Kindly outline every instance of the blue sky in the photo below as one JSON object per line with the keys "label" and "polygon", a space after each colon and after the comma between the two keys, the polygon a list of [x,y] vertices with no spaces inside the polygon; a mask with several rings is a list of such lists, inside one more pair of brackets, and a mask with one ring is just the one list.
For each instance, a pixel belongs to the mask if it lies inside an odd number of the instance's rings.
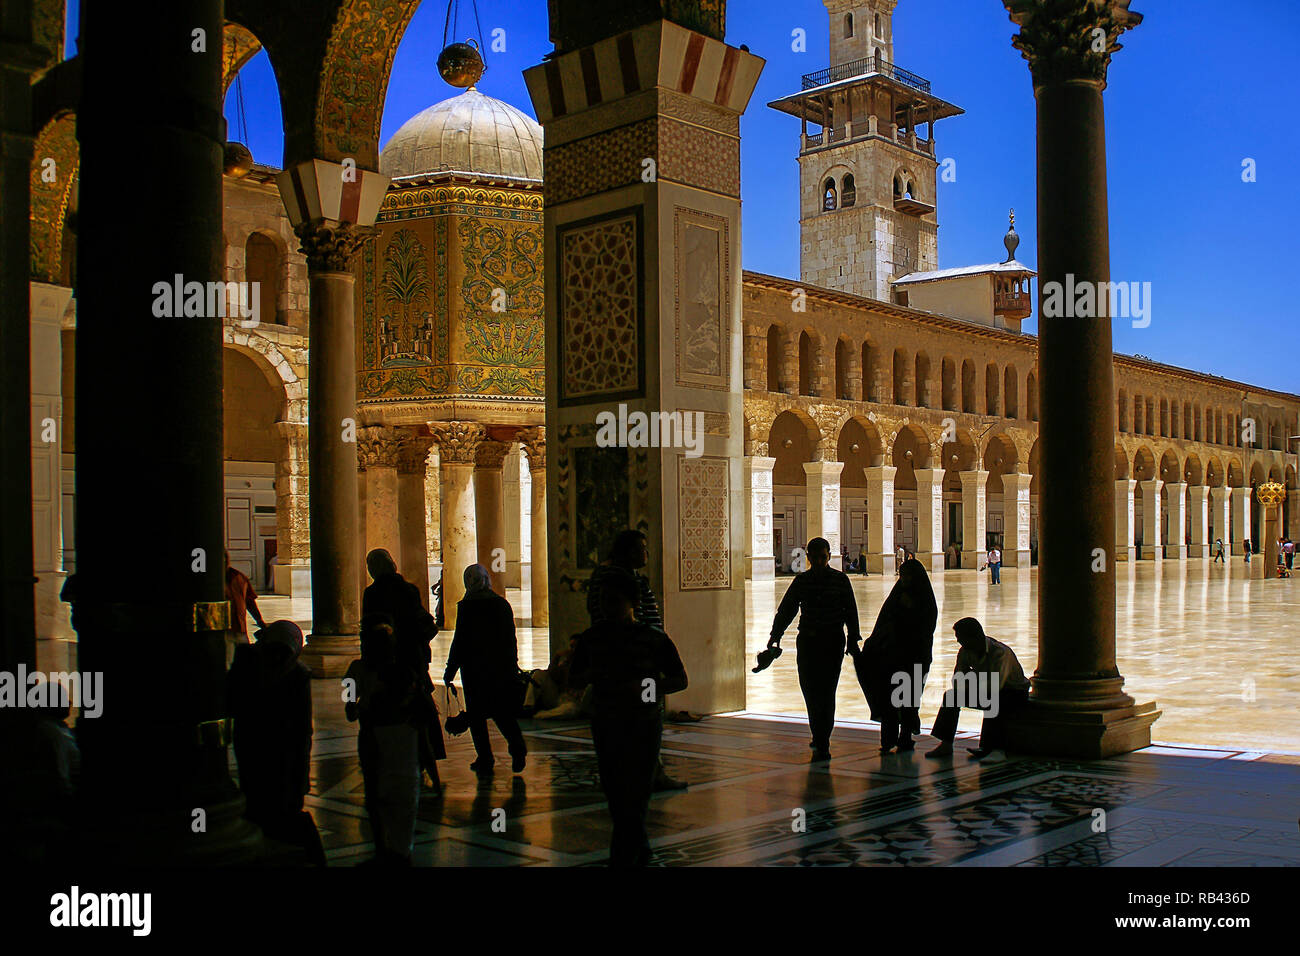
{"label": "blue sky", "polygon": [[[1295,369],[1300,343],[1294,291],[1300,266],[1300,191],[1293,166],[1300,154],[1294,94],[1300,7],[1294,0],[1133,0],[1146,22],[1122,39],[1106,95],[1112,278],[1152,284],[1152,322],[1144,330],[1116,321],[1115,349],[1292,393],[1300,390]],[[1009,43],[1015,29],[999,0],[900,0],[894,21],[896,63],[931,80],[936,94],[966,109],[966,114],[937,123],[938,154],[957,161],[957,182],[940,184],[938,198],[940,268],[1001,260],[1008,207],[1016,207],[1020,260],[1036,263],[1033,95],[1027,65]],[[728,5],[728,43],[746,45],[768,61],[742,124],[743,263],[746,268],[795,278],[798,272],[797,120],[766,108],[766,103],[798,88],[800,75],[828,66],[828,20],[821,0],[733,0]],[[482,30],[489,45],[495,28],[505,29],[505,52],[487,54],[489,69],[479,88],[533,114],[520,72],[550,50],[544,0],[478,0]],[[381,130],[384,142],[409,116],[454,93],[435,72],[447,6],[426,1],[408,28],[395,61]],[[249,144],[257,162],[281,164],[280,116],[273,76],[263,53],[242,71]],[[471,3],[465,3],[456,37],[475,34]],[[1258,182],[1242,183],[1242,161],[1249,156],[1257,162]],[[241,135],[231,89],[226,109],[232,139]],[[807,53],[791,51],[791,30],[807,30]]]}

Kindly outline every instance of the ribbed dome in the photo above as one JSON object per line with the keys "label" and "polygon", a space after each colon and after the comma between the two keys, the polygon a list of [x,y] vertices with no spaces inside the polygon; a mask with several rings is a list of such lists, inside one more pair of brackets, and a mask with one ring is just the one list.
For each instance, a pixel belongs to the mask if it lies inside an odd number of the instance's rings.
{"label": "ribbed dome", "polygon": [[513,106],[469,88],[463,93],[431,106],[404,123],[383,149],[380,156],[380,172],[394,178],[454,171],[475,174],[502,176],[541,181],[543,174],[543,130],[539,124]]}

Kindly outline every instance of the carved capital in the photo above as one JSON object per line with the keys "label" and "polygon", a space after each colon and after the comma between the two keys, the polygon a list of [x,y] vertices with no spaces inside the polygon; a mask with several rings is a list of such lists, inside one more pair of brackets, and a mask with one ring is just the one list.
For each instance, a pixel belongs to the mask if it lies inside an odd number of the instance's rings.
{"label": "carved capital", "polygon": [[398,451],[397,464],[399,473],[406,474],[425,474],[429,457],[433,442],[431,437],[408,433],[401,437]]}
{"label": "carved capital", "polygon": [[301,242],[300,252],[306,256],[309,270],[315,272],[351,272],[353,257],[364,241],[377,233],[375,227],[363,227],[345,222],[334,222],[327,220],[312,220],[298,225],[294,230]]}
{"label": "carved capital", "polygon": [[525,450],[529,459],[530,473],[545,472],[546,455],[545,426],[527,426],[519,430],[517,437]]}
{"label": "carved capital", "polygon": [[402,438],[396,430],[383,426],[360,427],[357,432],[357,440],[358,462],[364,467],[397,467]]}
{"label": "carved capital", "polygon": [[1011,19],[1021,30],[1011,41],[1029,63],[1035,86],[1072,81],[1094,82],[1104,89],[1111,56],[1123,47],[1117,42],[1120,34],[1142,22],[1142,15],[1128,9],[1131,0],[1003,0]]}
{"label": "carved capital", "polygon": [[509,451],[509,445],[500,441],[487,439],[480,442],[476,451],[475,458],[476,467],[486,470],[501,470],[504,460]]}
{"label": "carved capital", "polygon": [[439,446],[440,458],[443,463],[474,463],[478,444],[484,439],[485,429],[481,424],[470,422],[454,422],[432,422],[430,426],[433,436],[433,441]]}

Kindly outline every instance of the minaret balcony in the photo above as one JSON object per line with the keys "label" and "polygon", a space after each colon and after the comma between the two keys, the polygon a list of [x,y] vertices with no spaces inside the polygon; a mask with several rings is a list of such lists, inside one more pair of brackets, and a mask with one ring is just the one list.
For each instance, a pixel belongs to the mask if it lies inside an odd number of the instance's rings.
{"label": "minaret balcony", "polygon": [[802,89],[805,91],[841,81],[875,74],[887,77],[921,92],[928,94],[932,91],[930,82],[922,77],[886,61],[879,53],[874,56],[835,65],[823,70],[804,75],[802,79]]}
{"label": "minaret balcony", "polygon": [[994,311],[996,315],[1014,319],[1025,319],[1032,313],[1032,293],[1018,289],[1018,291],[997,291],[994,295]]}

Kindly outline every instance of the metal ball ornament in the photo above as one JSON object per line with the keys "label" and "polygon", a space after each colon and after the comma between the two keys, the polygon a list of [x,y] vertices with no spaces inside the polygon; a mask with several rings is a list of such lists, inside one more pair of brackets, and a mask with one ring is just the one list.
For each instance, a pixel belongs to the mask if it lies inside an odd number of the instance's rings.
{"label": "metal ball ornament", "polygon": [[437,65],[440,76],[451,86],[461,88],[472,87],[479,79],[485,70],[485,65],[476,43],[472,38],[465,42],[449,44],[439,55]]}

